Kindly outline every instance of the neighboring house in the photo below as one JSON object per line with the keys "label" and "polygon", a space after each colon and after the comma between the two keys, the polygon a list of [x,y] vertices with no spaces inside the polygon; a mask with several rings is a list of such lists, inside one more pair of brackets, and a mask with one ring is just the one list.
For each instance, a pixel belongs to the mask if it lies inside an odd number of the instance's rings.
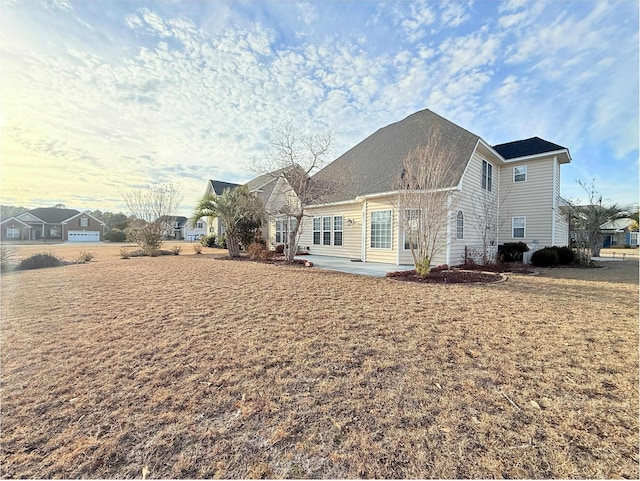
{"label": "neighboring house", "polygon": [[185,238],[183,233],[187,218],[183,216],[162,216],[159,218],[163,224],[162,229],[164,239],[181,240]]}
{"label": "neighboring house", "polygon": [[102,241],[105,230],[105,223],[94,217],[88,212],[81,212],[77,210],[57,207],[49,208],[36,208],[14,217],[4,220],[0,225],[2,229],[1,234],[1,240],[53,240],[75,242],[85,242]]}
{"label": "neighboring house", "polygon": [[[213,180],[208,180],[204,196],[220,196],[226,189],[233,190],[241,184],[231,183]],[[214,235],[217,237],[225,233],[225,225],[217,218],[208,219],[204,225],[203,223],[203,228],[209,228],[206,232],[209,235]]]}
{"label": "neighboring house", "polygon": [[[332,162],[312,177],[313,182],[334,182],[337,188],[321,203],[306,208],[300,247],[314,254],[342,257],[363,261],[408,264],[413,262],[408,244],[399,225],[398,198],[395,182],[402,169],[402,161],[409,152],[425,144],[430,135],[437,131],[441,139],[441,148],[452,154],[451,176],[440,188],[449,193],[449,221],[446,227],[450,237],[446,247],[432,260],[433,264],[457,264],[462,262],[466,247],[478,248],[482,243],[476,212],[479,198],[486,198],[496,218],[491,243],[495,246],[507,242],[525,241],[532,248],[555,245],[568,245],[568,224],[560,209],[560,166],[571,161],[568,149],[536,137],[529,139],[492,146],[476,135],[428,110],[424,110],[379,130]],[[277,233],[274,223],[277,219],[271,218],[270,240],[275,243]]]}
{"label": "neighboring house", "polygon": [[605,223],[600,226],[600,230],[604,236],[603,248],[615,246],[627,246],[638,247],[638,233],[635,229],[637,224],[635,220],[630,218],[620,218]]}

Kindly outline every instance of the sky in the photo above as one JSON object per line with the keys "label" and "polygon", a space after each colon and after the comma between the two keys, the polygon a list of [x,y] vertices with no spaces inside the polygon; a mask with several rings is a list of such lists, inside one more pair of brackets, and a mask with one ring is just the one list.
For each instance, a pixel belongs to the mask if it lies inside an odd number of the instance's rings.
{"label": "sky", "polygon": [[31,208],[64,204],[69,208],[127,212],[122,193],[156,182],[174,182],[184,193],[179,214],[188,216],[204,193],[208,179],[242,183],[256,176],[254,166],[266,159],[272,127],[290,119],[301,132],[334,131],[333,158],[337,157],[379,129],[426,107],[479,136],[492,145],[538,136],[568,148],[573,160],[561,169],[561,196],[571,199],[587,199],[577,180],[594,184],[606,200],[627,204],[638,202],[639,167],[639,5],[637,1],[325,1],[138,1],[0,0],[0,203]]}

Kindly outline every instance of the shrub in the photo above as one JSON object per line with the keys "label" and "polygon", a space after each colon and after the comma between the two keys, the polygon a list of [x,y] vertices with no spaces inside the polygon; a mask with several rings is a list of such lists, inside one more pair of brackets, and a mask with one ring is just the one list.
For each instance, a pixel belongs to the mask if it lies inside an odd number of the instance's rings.
{"label": "shrub", "polygon": [[557,250],[558,249],[546,247],[536,251],[532,254],[531,259],[531,264],[538,267],[550,267],[558,265],[560,263],[560,259]]}
{"label": "shrub", "polygon": [[525,243],[521,242],[512,242],[503,244],[498,247],[498,255],[499,259],[503,262],[522,262],[523,258],[523,253],[529,251],[529,247]]}
{"label": "shrub", "polygon": [[224,249],[227,249],[226,236],[226,234],[222,234],[218,237],[217,242],[217,246]]}
{"label": "shrub", "polygon": [[10,270],[13,268],[16,262],[17,258],[14,250],[6,247],[0,247],[0,271],[3,272]]}
{"label": "shrub", "polygon": [[126,236],[125,232],[119,229],[113,229],[105,235],[105,239],[111,242],[125,242],[126,240]]}
{"label": "shrub", "polygon": [[278,254],[282,254],[284,253],[285,245],[283,244],[277,244],[275,248],[275,253]]}
{"label": "shrub", "polygon": [[200,240],[201,245],[207,247],[215,247],[216,245],[216,236],[213,234],[210,235],[202,236]]}
{"label": "shrub", "polygon": [[576,255],[574,251],[569,247],[557,247],[556,249],[559,259],[559,263],[562,265],[573,265],[576,260]]}
{"label": "shrub", "polygon": [[202,252],[202,244],[194,243],[193,246],[193,248],[196,254],[201,254]]}
{"label": "shrub", "polygon": [[179,255],[181,251],[181,246],[173,246],[171,250],[171,253],[173,253],[173,255]]}
{"label": "shrub", "polygon": [[48,253],[39,253],[22,260],[18,265],[18,269],[24,270],[31,269],[35,269],[51,267],[56,267],[62,265],[62,260],[50,252]]}
{"label": "shrub", "polygon": [[90,252],[84,251],[82,251],[79,255],[76,260],[77,263],[84,263],[89,262],[94,258],[94,254]]}
{"label": "shrub", "polygon": [[251,260],[255,260],[262,261],[266,260],[271,257],[271,253],[262,242],[253,242],[248,246],[247,251]]}
{"label": "shrub", "polygon": [[129,259],[130,257],[130,253],[128,248],[126,247],[122,247],[120,250],[120,255],[122,259]]}

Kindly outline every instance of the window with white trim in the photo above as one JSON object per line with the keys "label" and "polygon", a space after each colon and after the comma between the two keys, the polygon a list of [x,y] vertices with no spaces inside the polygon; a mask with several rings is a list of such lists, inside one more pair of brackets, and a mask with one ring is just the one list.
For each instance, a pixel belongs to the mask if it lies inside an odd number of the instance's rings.
{"label": "window with white trim", "polygon": [[482,169],[482,188],[490,192],[491,192],[492,188],[492,174],[493,166],[485,160],[483,158]]}
{"label": "window with white trim", "polygon": [[80,220],[80,226],[83,227],[88,227],[89,223],[89,219],[86,217],[81,217]]}
{"label": "window with white trim", "polygon": [[16,227],[7,227],[6,232],[7,238],[11,239],[15,239],[20,237],[20,229]]}
{"label": "window with white trim", "polygon": [[638,244],[638,232],[630,232],[630,237],[629,244],[632,246],[637,246]]}
{"label": "window with white trim", "polygon": [[331,245],[331,226],[332,220],[331,216],[322,217],[322,245]]}
{"label": "window with white trim", "polygon": [[313,244],[316,245],[320,245],[321,243],[321,218],[319,217],[314,217],[313,220]]}
{"label": "window with white trim", "polygon": [[464,238],[464,217],[463,213],[460,209],[457,214],[456,221],[456,239],[460,240]]}
{"label": "window with white trim", "polygon": [[343,246],[343,216],[333,216],[333,230],[334,228],[333,237],[333,246]]}
{"label": "window with white trim", "polygon": [[286,224],[286,220],[276,220],[275,227],[275,242],[278,244],[286,242],[287,233]]}
{"label": "window with white trim", "polygon": [[527,178],[527,167],[526,165],[524,166],[517,166],[513,168],[513,179],[514,183],[523,182],[525,182]]}
{"label": "window with white trim", "polygon": [[197,222],[196,226],[198,229],[202,229],[204,226],[203,222],[199,221],[200,222]]}
{"label": "window with white trim", "polygon": [[392,210],[384,210],[382,211],[371,211],[370,238],[370,247],[375,248],[392,249]]}
{"label": "window with white trim", "polygon": [[512,238],[525,238],[526,226],[526,217],[512,217]]}
{"label": "window with white trim", "polygon": [[413,244],[414,250],[417,246],[417,241],[419,226],[419,209],[406,209],[405,212],[404,246],[404,249],[407,250],[411,249],[411,244]]}
{"label": "window with white trim", "polygon": [[52,238],[61,238],[61,230],[60,226],[51,226],[49,232],[49,236]]}

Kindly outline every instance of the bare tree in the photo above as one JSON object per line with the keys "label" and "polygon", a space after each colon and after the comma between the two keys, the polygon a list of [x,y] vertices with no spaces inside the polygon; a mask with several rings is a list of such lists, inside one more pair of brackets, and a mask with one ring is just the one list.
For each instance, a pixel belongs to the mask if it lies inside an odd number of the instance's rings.
{"label": "bare tree", "polygon": [[497,252],[496,241],[498,232],[508,216],[503,212],[501,216],[499,214],[509,194],[510,189],[502,190],[499,193],[479,188],[474,190],[471,196],[475,220],[472,224],[479,236],[482,244],[481,259],[482,264],[485,265],[495,260],[495,255]]}
{"label": "bare tree", "polygon": [[331,190],[332,186],[326,181],[318,181],[311,178],[314,173],[324,166],[331,152],[333,141],[333,133],[329,130],[309,135],[304,133],[294,126],[293,121],[289,120],[273,127],[270,143],[271,152],[267,160],[261,165],[256,165],[256,170],[282,178],[283,189],[276,194],[280,197],[273,203],[267,214],[276,217],[285,222],[285,229],[287,240],[285,244],[285,259],[290,262],[294,260],[302,230],[306,207],[318,202]]}
{"label": "bare tree", "polygon": [[450,235],[447,227],[450,222],[449,215],[457,196],[453,191],[446,187],[452,178],[452,153],[439,147],[444,144],[438,140],[440,134],[437,130],[430,135],[427,144],[411,151],[403,159],[402,170],[396,182],[398,193],[399,219],[411,252],[417,274],[424,278],[430,273],[430,264],[436,255],[444,249],[450,240]]}
{"label": "bare tree", "polygon": [[182,195],[178,186],[171,183],[163,183],[155,182],[143,189],[133,189],[123,194],[124,200],[131,215],[134,219],[130,226],[130,237],[149,255],[156,255],[161,245],[167,222],[172,223],[179,205],[182,199]]}
{"label": "bare tree", "polygon": [[579,180],[578,183],[587,195],[587,203],[581,205],[579,200],[569,202],[571,214],[571,222],[574,232],[579,231],[583,232],[585,242],[591,256],[599,256],[604,240],[604,236],[601,230],[601,226],[607,222],[630,215],[630,209],[617,203],[605,202],[602,195],[597,191],[594,180],[589,184]]}

